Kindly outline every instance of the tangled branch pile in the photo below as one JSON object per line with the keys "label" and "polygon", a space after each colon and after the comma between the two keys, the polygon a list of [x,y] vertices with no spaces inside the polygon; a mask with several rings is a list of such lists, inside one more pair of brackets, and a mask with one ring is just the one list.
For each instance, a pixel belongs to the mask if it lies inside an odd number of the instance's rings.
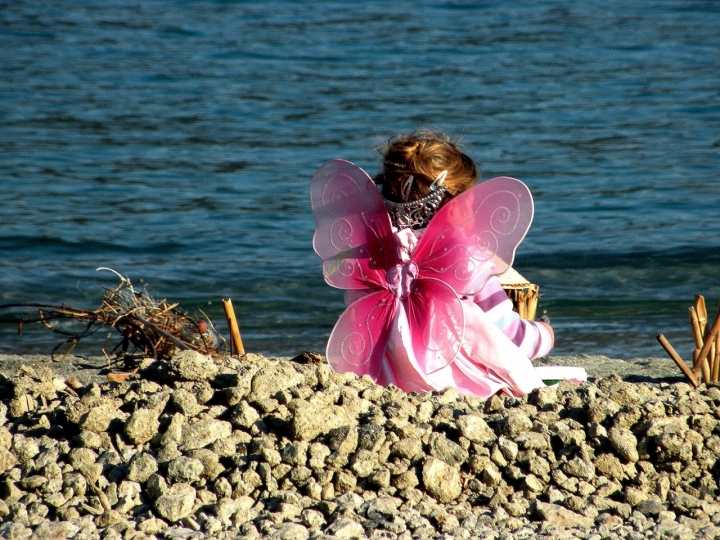
{"label": "tangled branch pile", "polygon": [[[124,363],[126,367],[136,364],[139,360],[150,357],[154,359],[169,359],[180,350],[194,350],[204,354],[215,355],[226,348],[226,342],[215,330],[210,320],[196,319],[176,309],[179,304],[170,304],[165,300],[153,300],[145,289],[136,290],[130,280],[111,269],[101,268],[115,273],[119,279],[118,286],[107,290],[99,308],[91,311],[60,305],[29,303],[0,305],[0,310],[32,307],[38,309],[37,315],[22,314],[19,318],[0,318],[0,322],[16,322],[20,333],[24,325],[30,323],[41,323],[48,329],[67,336],[66,340],[55,347],[52,353],[53,360],[62,359],[71,353],[82,339],[110,326],[120,333],[121,339],[110,353],[104,351],[109,360]],[[80,330],[69,331],[57,321],[70,320],[85,324]]]}

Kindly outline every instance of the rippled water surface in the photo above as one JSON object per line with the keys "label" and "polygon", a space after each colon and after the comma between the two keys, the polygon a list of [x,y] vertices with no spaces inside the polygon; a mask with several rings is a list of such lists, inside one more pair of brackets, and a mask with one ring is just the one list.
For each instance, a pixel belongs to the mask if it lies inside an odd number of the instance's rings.
{"label": "rippled water surface", "polygon": [[[233,298],[247,349],[273,355],[321,350],[343,306],[341,293],[325,285],[311,243],[314,224],[309,206],[309,180],[319,164],[336,157],[350,159],[374,174],[379,164],[375,148],[393,134],[425,126],[458,135],[487,178],[504,174],[524,179],[536,197],[535,223],[519,251],[515,267],[542,289],[541,309],[547,309],[557,333],[556,354],[599,353],[615,357],[664,356],[654,336],[663,331],[685,358],[691,349],[687,309],[696,293],[705,295],[713,314],[720,295],[720,5],[716,1],[460,2],[346,2],[38,1],[0,2],[0,302],[48,302],[95,309],[115,276],[94,270],[103,265],[146,284],[151,295],[178,303],[189,312],[204,311],[224,329],[220,299]],[[42,328],[26,328],[21,338],[13,325],[0,325],[0,352],[48,352],[62,338]]]}

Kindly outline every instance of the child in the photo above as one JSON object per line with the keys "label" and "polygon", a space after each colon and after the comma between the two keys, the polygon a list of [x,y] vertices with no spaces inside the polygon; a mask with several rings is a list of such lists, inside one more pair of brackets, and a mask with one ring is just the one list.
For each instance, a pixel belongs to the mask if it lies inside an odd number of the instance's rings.
{"label": "child", "polygon": [[[369,375],[381,385],[393,384],[406,391],[423,392],[453,386],[461,393],[486,397],[502,392],[518,396],[544,385],[529,360],[546,355],[553,346],[554,334],[549,323],[520,320],[496,276],[510,266],[515,247],[525,234],[532,218],[532,201],[525,185],[514,179],[496,178],[474,189],[479,174],[474,162],[446,137],[426,130],[390,139],[383,152],[383,170],[374,179],[380,194],[361,169],[339,159],[322,166],[313,178],[312,199],[317,226],[313,247],[324,261],[325,278],[331,285],[347,289],[346,302],[349,306],[336,325],[327,347],[328,362],[336,370]],[[483,245],[489,237],[491,248]]]}

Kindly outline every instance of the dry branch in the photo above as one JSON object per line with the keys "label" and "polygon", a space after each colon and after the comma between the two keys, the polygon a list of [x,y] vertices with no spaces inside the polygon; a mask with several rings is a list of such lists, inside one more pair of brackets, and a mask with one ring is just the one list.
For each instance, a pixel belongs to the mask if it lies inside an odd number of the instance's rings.
{"label": "dry branch", "polygon": [[[12,322],[18,324],[18,333],[22,332],[23,326],[32,323],[40,323],[54,332],[68,336],[66,340],[55,347],[51,355],[54,360],[66,358],[82,339],[104,328],[111,327],[121,334],[120,341],[112,351],[116,362],[123,361],[128,366],[143,358],[168,359],[178,350],[192,349],[205,354],[215,355],[226,346],[225,340],[217,333],[209,320],[196,319],[176,309],[178,303],[170,304],[165,300],[157,301],[150,297],[146,290],[136,290],[130,280],[108,268],[101,268],[97,270],[109,270],[118,276],[119,282],[117,287],[106,290],[100,308],[91,311],[69,307],[36,303],[20,303],[0,305],[0,310],[20,308],[37,308],[37,316],[22,314],[20,319],[0,318],[0,322]],[[69,319],[86,324],[81,332],[70,332],[59,327],[55,321]]]}

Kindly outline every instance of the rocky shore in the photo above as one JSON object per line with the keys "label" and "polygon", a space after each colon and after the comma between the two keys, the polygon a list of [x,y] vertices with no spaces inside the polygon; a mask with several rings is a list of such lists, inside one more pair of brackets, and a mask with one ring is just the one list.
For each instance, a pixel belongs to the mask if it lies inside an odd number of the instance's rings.
{"label": "rocky shore", "polygon": [[134,376],[123,382],[108,382],[97,359],[74,360],[63,364],[33,364],[38,358],[0,357],[0,537],[11,539],[223,539],[268,537],[289,540],[314,538],[467,539],[588,538],[711,538],[720,537],[720,505],[716,501],[720,471],[720,387],[713,385],[692,389],[669,360],[616,361],[601,357],[548,358],[543,362],[586,366],[592,381],[579,386],[568,382],[535,391],[522,399],[496,397],[486,400],[461,396],[454,390],[417,395],[377,386],[367,379],[333,373],[326,364],[259,357],[213,359],[185,351],[168,362],[146,361]]}

